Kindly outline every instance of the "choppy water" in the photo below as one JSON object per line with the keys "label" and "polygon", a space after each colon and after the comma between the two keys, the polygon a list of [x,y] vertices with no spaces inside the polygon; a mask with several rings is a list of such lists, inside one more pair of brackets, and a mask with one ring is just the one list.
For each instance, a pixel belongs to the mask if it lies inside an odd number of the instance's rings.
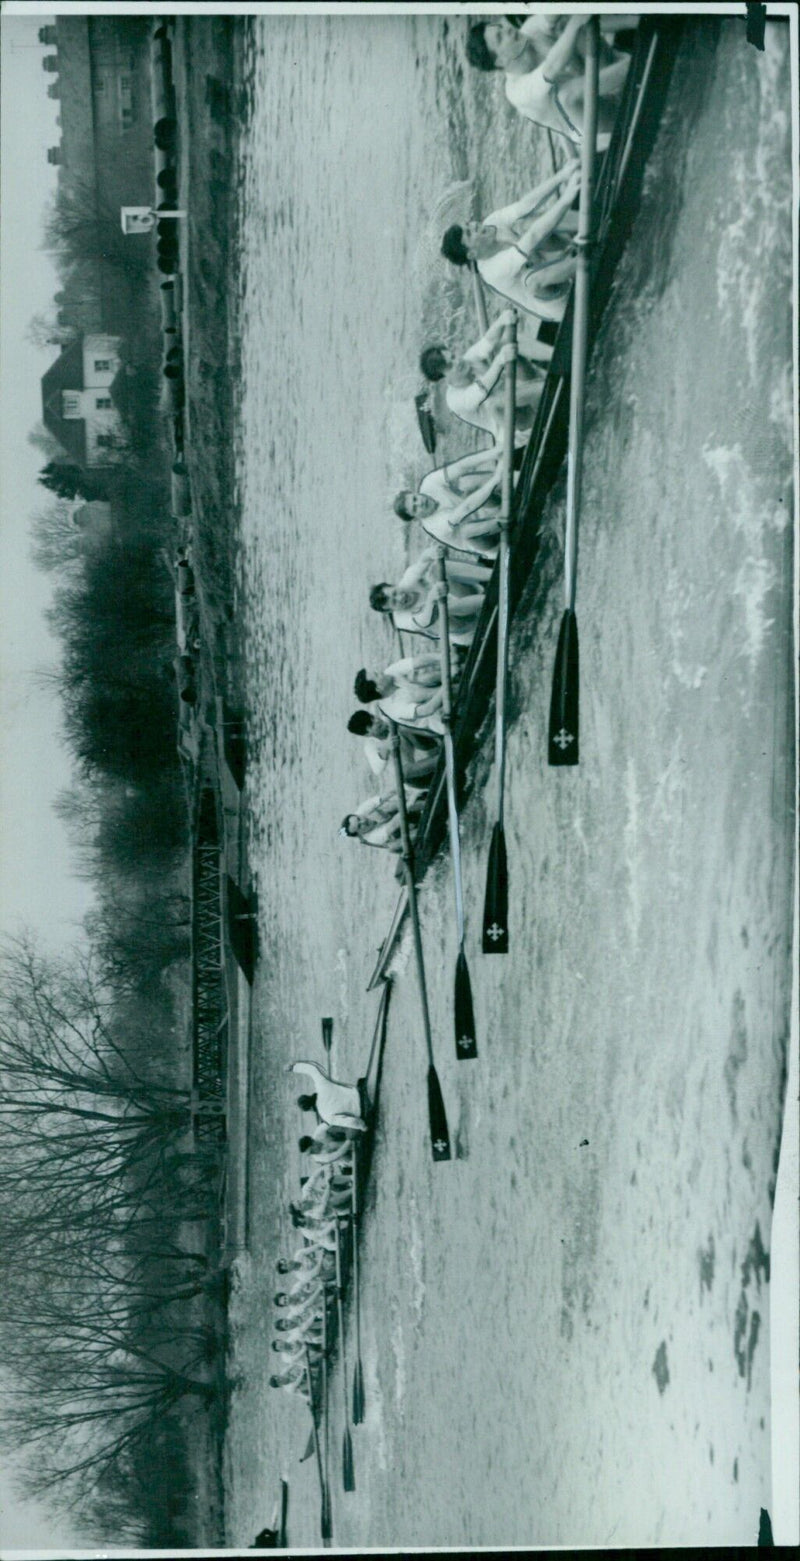
{"label": "choppy water", "polygon": [[[544,732],[558,614],[563,493],[549,506],[543,574],[513,635],[507,818],[513,897],[511,958],[484,961],[477,945],[488,832],[490,744],[485,744],[463,830],[469,953],[482,1051],[477,1063],[454,1061],[450,1009],[455,941],[446,863],[427,879],[421,899],[440,1077],[460,1158],[434,1168],[428,1152],[419,1005],[405,949],[392,1002],[383,1091],[384,1119],[365,1234],[363,1331],[368,1420],[354,1435],[358,1492],[333,1488],[338,1545],[754,1543],[760,1505],[770,1506],[769,1293],[770,1197],[788,1019],[791,848],[791,438],[789,77],[786,30],[770,29],[765,56],[746,47],[739,23],[693,24],[681,56],[647,191],[591,369],[579,587],[583,691],[581,768],[548,772]],[[549,169],[546,145],[507,109],[498,84],[460,67],[459,27],[436,18],[317,18],[264,18],[252,25],[252,123],[243,166],[243,360],[238,465],[243,514],[240,585],[249,656],[252,852],[263,917],[251,1094],[251,1266],[233,1306],[241,1373],[228,1442],[229,1544],[247,1544],[268,1516],[280,1471],[292,1480],[291,1543],[317,1544],[318,1504],[311,1465],[296,1465],[308,1431],[300,1409],[267,1388],[272,1263],[290,1242],[279,1211],[296,1185],[298,1119],[284,1063],[319,1051],[319,1015],[334,1014],[337,1072],[352,1077],[362,1068],[377,1003],[363,988],[396,897],[391,861],[336,837],[340,816],[371,788],[357,741],[344,732],[357,667],[384,664],[394,649],[384,624],[366,608],[367,585],[399,569],[405,543],[387,500],[427,467],[412,410],[417,352],[433,332],[462,340],[473,325],[468,300],[436,254],[438,235],[472,195],[476,212],[513,196]]]}

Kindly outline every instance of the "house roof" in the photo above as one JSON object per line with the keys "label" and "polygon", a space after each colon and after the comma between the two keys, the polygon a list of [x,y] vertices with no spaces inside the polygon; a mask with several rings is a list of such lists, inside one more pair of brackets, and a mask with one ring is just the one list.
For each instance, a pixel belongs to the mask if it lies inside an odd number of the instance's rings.
{"label": "house roof", "polygon": [[84,386],[83,363],[83,342],[81,337],[63,351],[41,379],[43,421],[47,429],[77,465],[85,466],[87,456],[85,423],[84,419],[65,419],[62,414],[62,391],[67,390],[82,390]]}

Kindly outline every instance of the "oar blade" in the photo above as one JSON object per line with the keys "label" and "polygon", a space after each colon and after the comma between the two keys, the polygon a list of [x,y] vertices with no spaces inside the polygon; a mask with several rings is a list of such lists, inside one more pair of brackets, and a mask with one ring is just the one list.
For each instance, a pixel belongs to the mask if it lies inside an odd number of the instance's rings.
{"label": "oar blade", "polygon": [[557,648],[551,699],[548,750],[548,763],[553,766],[577,765],[579,761],[579,652],[577,618],[574,611],[566,608],[562,617]]}
{"label": "oar blade", "polygon": [[428,391],[424,391],[415,396],[414,402],[420,434],[426,450],[430,455],[435,452],[437,439],[435,420],[430,408]]}
{"label": "oar blade", "polygon": [[478,1054],[470,974],[463,946],[459,950],[455,974],[454,1008],[456,1053],[460,1060],[474,1059]]}
{"label": "oar blade", "polygon": [[432,1153],[434,1161],[445,1161],[451,1158],[450,1138],[443,1098],[435,1067],[431,1065],[428,1071],[428,1097],[430,1130]]}
{"label": "oar blade", "polygon": [[333,1017],[323,1017],[321,1021],[322,1033],[322,1041],[325,1052],[329,1057],[332,1045],[333,1023]]}
{"label": "oar blade", "polygon": [[316,1435],[315,1430],[311,1430],[305,1450],[299,1460],[301,1464],[313,1456],[315,1451],[315,1441]]}
{"label": "oar blade", "polygon": [[353,1380],[353,1408],[352,1419],[354,1425],[361,1425],[364,1420],[364,1392],[362,1362],[358,1358],[355,1364]]}
{"label": "oar blade", "polygon": [[349,1427],[345,1427],[343,1438],[342,1462],[343,1478],[343,1487],[345,1492],[350,1493],[354,1492],[356,1488],[355,1484],[354,1465],[352,1443]]}
{"label": "oar blade", "polygon": [[332,1529],[331,1506],[329,1492],[324,1484],[322,1491],[320,1528],[322,1541],[325,1545],[329,1545],[332,1541],[333,1534]]}
{"label": "oar blade", "polygon": [[484,908],[482,951],[487,954],[507,954],[509,946],[508,919],[508,876],[505,838],[503,825],[498,820],[493,827],[490,847]]}

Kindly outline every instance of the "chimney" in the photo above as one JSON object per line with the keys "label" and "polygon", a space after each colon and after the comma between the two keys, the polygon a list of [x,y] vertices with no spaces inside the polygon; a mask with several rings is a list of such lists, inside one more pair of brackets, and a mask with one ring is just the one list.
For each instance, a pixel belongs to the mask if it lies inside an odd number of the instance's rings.
{"label": "chimney", "polygon": [[41,27],[38,31],[38,38],[40,43],[44,45],[51,45],[55,46],[57,42],[57,29],[55,25],[48,25]]}
{"label": "chimney", "polygon": [[62,150],[60,146],[53,146],[48,149],[47,154],[47,162],[52,165],[59,165],[62,161]]}
{"label": "chimney", "polygon": [[55,54],[43,57],[42,67],[45,72],[54,73],[58,72],[58,56]]}
{"label": "chimney", "polygon": [[47,92],[47,97],[55,99],[60,97],[60,82],[57,80],[48,85]]}

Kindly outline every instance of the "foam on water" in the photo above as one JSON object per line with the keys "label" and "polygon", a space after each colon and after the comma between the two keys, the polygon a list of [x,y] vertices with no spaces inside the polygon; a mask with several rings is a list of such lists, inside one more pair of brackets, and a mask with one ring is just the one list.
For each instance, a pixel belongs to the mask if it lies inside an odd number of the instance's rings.
{"label": "foam on water", "polygon": [[[766,533],[776,527],[776,518],[782,518],[781,506],[765,505],[759,495],[751,464],[746,460],[740,444],[730,447],[705,445],[702,452],[703,459],[719,486],[727,520],[741,536],[748,550],[734,576],[732,595],[740,604],[743,617],[743,630],[740,654],[748,663],[752,675],[755,671],[774,620],[767,610],[767,603],[777,580],[775,565],[766,553]],[[779,519],[777,529],[783,529]]]}
{"label": "foam on water", "polygon": [[402,1416],[406,1390],[406,1371],[405,1334],[397,1298],[392,1297],[390,1301],[392,1324],[390,1340],[394,1364],[394,1386],[395,1408]]}
{"label": "foam on water", "polygon": [[417,1326],[421,1321],[426,1292],[424,1277],[424,1252],[423,1237],[418,1204],[415,1194],[411,1192],[408,1199],[410,1224],[410,1239],[408,1249],[408,1255],[413,1281],[413,1305]]}

